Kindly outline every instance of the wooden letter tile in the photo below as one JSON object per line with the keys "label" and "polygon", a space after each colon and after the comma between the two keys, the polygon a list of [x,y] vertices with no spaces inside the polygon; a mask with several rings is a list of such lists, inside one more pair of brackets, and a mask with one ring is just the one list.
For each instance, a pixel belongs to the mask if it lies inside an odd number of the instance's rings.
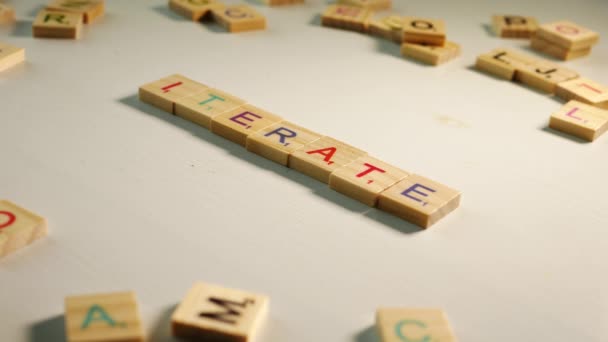
{"label": "wooden letter tile", "polygon": [[172,316],[172,327],[173,335],[177,337],[205,341],[250,342],[254,340],[256,332],[267,314],[269,303],[269,299],[265,296],[234,289],[230,289],[198,282],[189,291]]}
{"label": "wooden letter tile", "polygon": [[392,0],[338,0],[338,4],[348,5],[357,7],[366,8],[375,11],[387,10],[391,8],[392,4]]}
{"label": "wooden letter tile", "polygon": [[25,61],[25,49],[16,47],[6,44],[0,43],[0,72],[8,69],[20,63]]}
{"label": "wooden letter tile", "polygon": [[198,21],[206,17],[211,14],[212,9],[217,8],[223,8],[224,5],[216,0],[170,0],[169,7],[175,12],[185,17],[194,21]]}
{"label": "wooden letter tile", "polygon": [[402,31],[403,29],[404,19],[402,16],[393,14],[391,15],[381,14],[370,17],[368,30],[370,34],[401,44],[403,35]]}
{"label": "wooden letter tile", "polygon": [[376,206],[378,195],[391,186],[405,178],[410,174],[398,168],[370,156],[364,156],[332,172],[329,179],[329,185],[332,189],[372,207]]}
{"label": "wooden letter tile", "polygon": [[537,29],[538,27],[538,23],[534,17],[530,17],[514,15],[494,15],[492,18],[493,29],[498,36],[505,38],[530,38]]}
{"label": "wooden letter tile", "polygon": [[531,38],[531,45],[530,45],[533,49],[546,54],[562,60],[569,60],[586,56],[591,53],[592,47],[590,46],[577,49],[570,49],[564,48],[540,37],[536,35]]}
{"label": "wooden letter tile", "polygon": [[380,338],[380,342],[403,342],[407,341],[442,342],[456,342],[457,340],[453,332],[445,313],[440,309],[418,308],[379,308],[376,314],[376,327]]}
{"label": "wooden letter tile", "polygon": [[564,105],[558,112],[551,115],[549,127],[578,137],[588,141],[593,141],[608,130],[608,111],[573,100]]}
{"label": "wooden letter tile", "polygon": [[457,57],[460,55],[460,46],[453,42],[447,41],[444,46],[437,46],[407,43],[402,44],[401,51],[403,56],[412,58],[425,63],[433,65],[438,65],[444,63]]}
{"label": "wooden letter tile", "polygon": [[139,99],[144,102],[148,103],[169,113],[174,114],[175,112],[175,101],[182,98],[199,93],[208,88],[208,87],[204,85],[178,74],[175,74],[153,82],[144,85],[139,88]]}
{"label": "wooden letter tile", "polygon": [[266,18],[251,7],[247,5],[233,5],[220,8],[214,8],[212,11],[214,18],[220,25],[224,27],[230,32],[239,32],[257,30],[262,30],[266,28]]}
{"label": "wooden letter tile", "polygon": [[393,214],[419,226],[425,228],[430,226],[458,207],[460,200],[460,192],[433,181],[417,175],[410,175],[403,180],[389,188],[380,194],[377,207],[382,210]]}
{"label": "wooden letter tile", "polygon": [[40,38],[56,38],[79,39],[81,35],[83,23],[83,19],[82,14],[77,13],[57,12],[46,10],[41,10],[38,14],[33,24],[33,36]]}
{"label": "wooden letter tile", "polygon": [[518,69],[516,73],[515,79],[523,83],[532,87],[548,93],[554,93],[558,83],[579,77],[578,73],[572,70],[547,62],[540,61],[540,62],[524,66]]}
{"label": "wooden letter tile", "polygon": [[36,240],[47,235],[47,223],[45,219],[9,201],[1,200],[0,203],[0,258],[14,252],[30,244]]}
{"label": "wooden letter tile", "polygon": [[289,167],[294,169],[320,181],[325,183],[329,183],[330,174],[337,169],[367,154],[367,153],[354,147],[329,137],[323,137],[293,152],[289,158]]}
{"label": "wooden letter tile", "polygon": [[250,151],[282,165],[287,166],[288,164],[289,155],[296,150],[311,143],[321,138],[321,135],[296,125],[287,121],[281,121],[265,128],[247,137],[246,148]]}
{"label": "wooden letter tile", "polygon": [[247,136],[255,133],[260,130],[269,126],[274,123],[282,121],[281,117],[250,105],[244,105],[232,110],[216,116],[212,119],[211,128],[212,132],[234,142],[246,147]]}
{"label": "wooden letter tile", "polygon": [[246,101],[234,96],[216,89],[210,88],[196,94],[175,100],[175,114],[185,119],[195,123],[205,128],[210,129],[212,119],[217,116],[245,104]]}
{"label": "wooden letter tile", "polygon": [[14,9],[10,7],[7,5],[0,3],[0,25],[14,23],[15,21],[15,14]]}
{"label": "wooden letter tile", "polygon": [[144,341],[144,334],[135,294],[131,292],[118,292],[114,293],[73,296],[65,298],[65,314],[67,342],[99,342],[112,341],[137,342]]}
{"label": "wooden letter tile", "polygon": [[322,15],[322,25],[325,26],[332,27],[361,32],[367,32],[368,19],[372,12],[369,10],[364,8],[346,5],[335,4],[328,6]]}
{"label": "wooden letter tile", "polygon": [[567,49],[580,49],[594,45],[599,41],[599,36],[596,32],[568,21],[559,21],[541,25],[538,29],[535,34],[543,39],[551,42]]}
{"label": "wooden letter tile", "polygon": [[88,24],[93,22],[102,17],[105,11],[105,4],[104,0],[53,0],[46,8],[51,11],[56,11],[80,14],[83,16],[84,23]]}
{"label": "wooden letter tile", "polygon": [[445,23],[441,20],[437,20],[414,17],[404,17],[403,42],[442,46],[445,44],[446,36]]}
{"label": "wooden letter tile", "polygon": [[537,59],[520,54],[508,49],[495,49],[488,53],[478,56],[475,67],[479,70],[507,80],[513,80],[515,77],[516,70],[537,62]]}
{"label": "wooden letter tile", "polygon": [[286,5],[301,4],[305,2],[304,0],[264,0],[265,3],[270,6],[279,6]]}
{"label": "wooden letter tile", "polygon": [[577,100],[584,103],[590,104],[599,108],[608,109],[608,87],[586,78],[579,78],[559,83],[556,88],[556,94],[561,98],[567,100]]}

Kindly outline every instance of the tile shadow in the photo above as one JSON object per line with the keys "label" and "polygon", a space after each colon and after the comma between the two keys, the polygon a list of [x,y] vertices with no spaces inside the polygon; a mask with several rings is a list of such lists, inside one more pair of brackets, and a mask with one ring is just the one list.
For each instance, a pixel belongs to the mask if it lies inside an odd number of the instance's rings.
{"label": "tile shadow", "polygon": [[371,326],[361,331],[354,336],[353,342],[378,342],[380,341],[374,326]]}
{"label": "tile shadow", "polygon": [[540,126],[539,130],[560,137],[582,145],[586,145],[591,143],[592,142],[577,137],[572,135],[567,134],[563,132],[551,128],[547,125],[545,125],[541,127]]}
{"label": "tile shadow", "polygon": [[176,342],[181,341],[171,335],[171,316],[179,304],[175,304],[170,306],[163,310],[161,316],[155,324],[154,329],[147,338],[151,341],[164,342]]}
{"label": "tile shadow", "polygon": [[184,22],[187,21],[191,21],[170,9],[167,3],[153,7],[152,8],[153,10],[163,16],[174,21]]}
{"label": "tile shadow", "polygon": [[496,38],[499,38],[495,33],[491,24],[485,23],[481,24],[481,26],[484,31],[488,36]]}
{"label": "tile shadow", "polygon": [[63,342],[66,340],[65,331],[65,322],[64,315],[58,315],[36,323],[30,326],[29,333],[29,342]]}
{"label": "tile shadow", "polygon": [[[266,159],[248,151],[243,147],[214,134],[210,131],[179,117],[167,113],[159,109],[140,101],[137,94],[118,99],[118,102],[124,105],[130,107],[176,126],[188,132],[194,136],[223,150],[227,153],[274,174],[285,178],[309,189],[313,194],[345,209],[377,221],[398,231],[407,234],[422,231],[422,229],[398,218],[370,207],[337,192],[329,188],[327,184],[320,182],[294,170]],[[365,215],[369,211],[377,213]]]}
{"label": "tile shadow", "polygon": [[33,23],[33,21],[29,20],[16,20],[12,29],[11,35],[17,37],[33,37],[32,27]]}

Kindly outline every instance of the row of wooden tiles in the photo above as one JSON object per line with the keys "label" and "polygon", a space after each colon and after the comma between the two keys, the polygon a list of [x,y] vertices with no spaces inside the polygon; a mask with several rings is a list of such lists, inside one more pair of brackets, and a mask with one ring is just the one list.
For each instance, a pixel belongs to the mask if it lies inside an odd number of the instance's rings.
{"label": "row of wooden tiles", "polygon": [[221,136],[245,147],[250,151],[273,161],[301,172],[329,185],[333,189],[370,206],[386,211],[422,227],[428,227],[458,207],[460,200],[460,192],[424,177],[407,172],[371,156],[362,150],[332,138],[299,126],[265,110],[253,106],[237,97],[194,81],[180,75],[173,75],[139,87],[139,96],[141,100],[204,127]]}
{"label": "row of wooden tiles", "polygon": [[[190,340],[203,341],[250,342],[255,340],[269,312],[269,297],[251,292],[198,282],[191,288],[172,314],[171,321],[171,330],[173,336]],[[138,304],[134,291],[71,296],[65,299],[65,323],[68,342],[136,341],[140,342],[146,340],[143,324],[139,312]],[[435,308],[379,308],[376,312],[376,328],[381,342],[416,341],[431,341],[456,342],[455,336],[443,310]]]}

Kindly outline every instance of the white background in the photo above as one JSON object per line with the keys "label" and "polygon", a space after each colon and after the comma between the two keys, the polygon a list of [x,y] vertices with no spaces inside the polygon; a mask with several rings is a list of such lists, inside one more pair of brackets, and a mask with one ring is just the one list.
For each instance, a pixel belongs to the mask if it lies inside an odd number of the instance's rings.
{"label": "white background", "polygon": [[[507,45],[531,54],[526,41],[495,38],[485,27],[494,12],[537,16],[540,22],[569,19],[599,31],[603,39],[590,56],[563,64],[603,84],[608,83],[608,1],[394,1],[397,13],[446,19],[448,38],[463,45],[462,57],[441,67],[430,67],[400,58],[398,45],[362,34],[321,27],[318,16],[326,3],[310,0],[304,5],[280,8],[255,7],[269,18],[267,31],[228,35],[218,25],[188,22],[169,11],[164,0],[108,1],[106,18],[86,28],[81,41],[32,39],[31,22],[42,1],[13,0],[19,20],[15,28],[0,30],[0,41],[27,48],[27,63],[0,75],[0,195],[49,218],[50,236],[29,248],[0,261],[0,341],[63,341],[63,298],[68,295],[125,290],[136,290],[148,335],[155,341],[171,341],[168,316],[193,283],[200,280],[270,295],[271,312],[258,341],[270,342],[376,342],[372,317],[379,306],[438,307],[445,308],[458,338],[465,342],[561,341],[606,341],[608,326],[608,135],[588,144],[547,129],[548,118],[563,102],[518,84],[495,79],[472,69],[476,55]],[[257,156],[197,126],[137,101],[138,86],[176,72],[236,95],[296,123],[347,142],[397,166],[463,191],[462,207],[426,231],[336,193],[323,184]]]}

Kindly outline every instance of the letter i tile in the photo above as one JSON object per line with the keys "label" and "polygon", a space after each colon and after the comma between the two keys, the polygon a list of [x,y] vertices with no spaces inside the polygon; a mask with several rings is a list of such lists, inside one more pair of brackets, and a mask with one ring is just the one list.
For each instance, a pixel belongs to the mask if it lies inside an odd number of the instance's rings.
{"label": "letter i tile", "polygon": [[108,341],[141,342],[145,340],[136,297],[133,292],[118,292],[114,293],[73,296],[65,298],[65,314],[67,342],[103,342]]}
{"label": "letter i tile", "polygon": [[378,196],[380,193],[396,183],[407,177],[408,173],[400,169],[370,156],[364,156],[332,172],[329,179],[329,186],[333,189],[365,204],[372,207],[376,205]]}
{"label": "letter i tile", "polygon": [[205,128],[210,129],[212,119],[217,116],[245,104],[246,101],[217,89],[209,88],[199,93],[176,100],[175,105],[175,114],[178,116],[195,123]]}
{"label": "letter i tile", "polygon": [[389,188],[380,194],[377,207],[382,210],[393,214],[419,226],[425,228],[430,226],[458,207],[460,200],[460,192],[436,182],[418,175],[410,175],[403,180]]}
{"label": "letter i tile", "polygon": [[208,88],[207,86],[187,78],[179,74],[175,74],[144,85],[139,88],[139,99],[144,102],[148,103],[169,113],[175,114],[175,102],[180,99],[185,97],[199,93]]}
{"label": "letter i tile", "polygon": [[441,309],[423,308],[379,308],[376,314],[376,326],[381,342],[457,342],[445,313]]}
{"label": "letter i tile", "polygon": [[203,283],[196,283],[189,291],[172,316],[172,331],[174,336],[181,338],[194,339],[202,341],[251,342],[254,338],[259,327],[267,314],[269,299],[265,296],[234,289],[230,289]]}

